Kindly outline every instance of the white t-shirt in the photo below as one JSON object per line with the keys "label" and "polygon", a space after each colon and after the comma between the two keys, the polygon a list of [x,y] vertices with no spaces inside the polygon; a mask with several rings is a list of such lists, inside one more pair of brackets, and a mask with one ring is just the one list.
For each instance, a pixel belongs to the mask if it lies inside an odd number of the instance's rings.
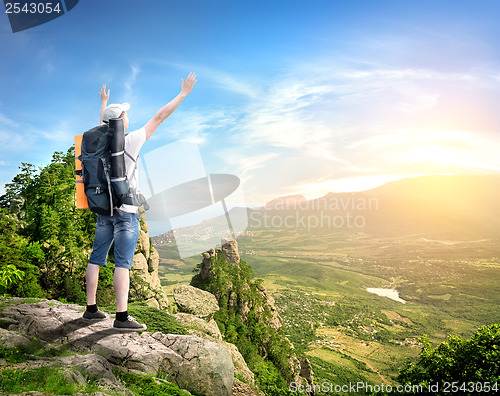
{"label": "white t-shirt", "polygon": [[[146,140],[146,131],[145,131],[144,127],[127,134],[125,137],[125,150],[132,158],[137,159],[141,148]],[[129,186],[138,190],[138,170],[134,161],[131,160],[128,155],[124,154],[125,162],[126,174],[129,184]],[[138,213],[138,207],[126,204],[122,204],[119,209],[128,213]]]}

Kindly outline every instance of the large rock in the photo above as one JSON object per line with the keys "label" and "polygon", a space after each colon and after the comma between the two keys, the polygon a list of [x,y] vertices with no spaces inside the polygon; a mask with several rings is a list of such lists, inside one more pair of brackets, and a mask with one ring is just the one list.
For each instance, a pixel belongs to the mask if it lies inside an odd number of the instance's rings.
{"label": "large rock", "polygon": [[229,239],[231,240],[227,240],[223,241],[221,248],[223,254],[226,261],[233,264],[238,265],[240,264],[240,258],[237,241],[234,239]]}
{"label": "large rock", "polygon": [[199,275],[202,280],[205,280],[213,277],[213,274],[211,270],[212,264],[212,257],[214,257],[216,253],[215,249],[212,249],[208,251],[203,253],[202,256],[203,257],[200,269]]}
{"label": "large rock", "polygon": [[306,358],[301,358],[300,361],[300,367],[301,365],[300,373],[300,377],[305,379],[307,383],[311,388],[312,389],[314,389],[314,376],[313,372],[312,367],[309,360]]}
{"label": "large rock", "polygon": [[136,252],[141,252],[145,257],[149,257],[150,253],[150,240],[148,232],[144,230],[144,227],[141,227],[136,248]]}
{"label": "large rock", "polygon": [[167,335],[160,333],[156,333],[152,336],[164,345],[180,354],[185,360],[184,367],[175,374],[171,374],[174,381],[178,384],[188,384],[188,388],[205,395],[214,394],[219,396],[232,395],[232,389],[234,378],[234,368],[231,357],[226,348],[216,343],[208,341],[198,337],[177,335]]}
{"label": "large rock", "polygon": [[278,312],[276,308],[274,299],[267,291],[263,286],[258,286],[258,290],[259,294],[264,298],[265,304],[269,309],[271,316],[268,321],[268,325],[274,329],[280,329],[282,326],[282,322]]}
{"label": "large rock", "polygon": [[135,271],[137,271],[137,274],[143,279],[148,279],[148,265],[147,260],[145,256],[141,254],[136,254],[133,259],[133,263],[132,268]]}
{"label": "large rock", "polygon": [[222,336],[216,322],[213,318],[208,322],[196,316],[190,314],[184,313],[177,313],[173,315],[176,320],[180,323],[187,327],[188,332],[191,330],[197,330],[207,334],[212,337],[218,340],[222,340]]}
{"label": "large rock", "polygon": [[[59,344],[78,352],[91,352],[101,356],[109,363],[127,369],[155,375],[159,372],[167,373],[177,385],[207,396],[230,396],[234,377],[234,367],[230,354],[226,348],[214,342],[190,335],[165,335],[161,333],[123,333],[112,329],[113,318],[98,322],[88,321],[81,318],[84,307],[74,305],[43,301],[35,304],[24,304],[6,308],[1,315],[18,322],[17,331],[24,333],[28,337],[36,337],[41,341]],[[108,380],[113,381],[105,363],[101,361],[103,368],[97,371],[107,372]],[[91,361],[81,361],[84,367],[91,366]]]}
{"label": "large rock", "polygon": [[15,331],[11,331],[0,328],[0,347],[11,348],[22,346],[26,346],[30,344],[30,340],[24,336]]}
{"label": "large rock", "polygon": [[219,309],[217,301],[214,295],[208,292],[189,285],[178,285],[173,290],[174,299],[178,307],[181,312],[188,313],[206,320],[210,320]]}
{"label": "large rock", "polygon": [[[12,364],[0,360],[0,371],[2,366],[16,370],[32,370],[47,367],[52,367],[58,370],[60,375],[64,377],[65,384],[74,384],[81,387],[87,385],[87,379],[95,382],[104,393],[97,393],[100,395],[111,395],[134,396],[133,392],[123,386],[120,381],[116,378],[112,371],[112,366],[103,356],[92,354],[75,354],[71,356],[57,356],[49,358],[38,358],[35,360],[30,360]],[[20,395],[35,395],[35,393],[27,392]],[[45,393],[39,393],[43,395],[48,395]]]}
{"label": "large rock", "polygon": [[227,348],[230,353],[233,362],[235,373],[239,375],[245,379],[246,383],[253,387],[254,385],[254,375],[252,371],[248,367],[243,357],[235,345],[227,342],[221,341],[217,341],[222,345]]}
{"label": "large rock", "polygon": [[[239,254],[237,242],[235,239],[231,239],[222,241],[221,252],[223,253],[225,260],[235,265],[239,265],[241,260]],[[210,250],[202,254],[203,259],[200,268],[199,275],[200,279],[204,280],[213,277],[213,274],[211,270],[212,264],[213,259],[219,251],[214,249]]]}
{"label": "large rock", "polygon": [[151,273],[158,271],[160,259],[160,257],[158,252],[155,248],[151,253],[149,258],[148,259],[148,271]]}
{"label": "large rock", "polygon": [[257,390],[254,379],[254,375],[247,365],[243,357],[235,345],[222,340],[222,336],[218,326],[214,319],[207,321],[193,315],[185,313],[178,313],[174,315],[176,320],[185,325],[189,333],[215,342],[226,348],[230,354],[233,363],[235,376],[244,380],[243,382],[235,378],[232,389],[233,395],[252,396],[263,396],[265,395]]}

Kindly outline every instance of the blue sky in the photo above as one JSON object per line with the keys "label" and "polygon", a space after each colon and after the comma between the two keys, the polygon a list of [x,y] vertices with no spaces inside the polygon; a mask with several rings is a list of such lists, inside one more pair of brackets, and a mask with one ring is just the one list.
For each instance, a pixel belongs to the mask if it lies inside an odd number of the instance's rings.
{"label": "blue sky", "polygon": [[46,24],[13,35],[4,11],[0,16],[0,189],[15,176],[21,163],[48,164],[54,151],[66,151],[73,143],[73,136],[98,124],[99,88],[105,82],[111,90],[111,102],[129,101],[131,130],[141,127],[180,90],[180,80],[195,70],[199,80],[191,94],[143,147],[145,153],[165,144],[182,140],[199,146],[207,172],[239,175],[247,203],[260,204],[277,196],[300,193],[312,198],[333,191],[365,190],[394,179],[427,174],[500,173],[500,120],[500,50],[498,46],[500,3],[492,0],[476,2],[459,0],[437,1],[304,1],[286,0],[246,1],[82,0],[71,12]]}

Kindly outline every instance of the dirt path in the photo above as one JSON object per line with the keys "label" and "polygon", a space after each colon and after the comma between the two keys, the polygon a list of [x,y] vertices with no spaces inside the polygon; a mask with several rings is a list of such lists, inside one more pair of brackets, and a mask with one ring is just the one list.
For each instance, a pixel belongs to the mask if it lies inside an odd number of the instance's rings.
{"label": "dirt path", "polygon": [[[379,376],[382,381],[382,383],[387,384],[385,385],[392,383],[386,379],[381,373],[368,362],[366,361],[363,362],[366,363],[367,367],[373,371]],[[361,359],[360,361],[362,361]]]}

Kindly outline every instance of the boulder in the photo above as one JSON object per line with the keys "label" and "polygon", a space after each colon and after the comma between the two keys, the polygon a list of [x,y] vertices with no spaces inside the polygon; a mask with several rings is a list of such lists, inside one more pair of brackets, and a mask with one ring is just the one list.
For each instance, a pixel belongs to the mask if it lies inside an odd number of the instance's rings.
{"label": "boulder", "polygon": [[314,389],[314,376],[313,372],[312,367],[309,360],[306,358],[300,358],[300,377],[306,380],[307,384],[313,389]]}
{"label": "boulder", "polygon": [[7,348],[13,348],[30,344],[30,340],[26,337],[14,331],[11,331],[0,328],[0,346]]}
{"label": "boulder", "polygon": [[60,358],[62,362],[66,363],[69,365],[73,365],[83,371],[90,379],[95,378],[108,380],[110,384],[111,383],[117,384],[119,382],[112,371],[112,367],[111,363],[102,356],[94,354],[88,354],[84,355],[79,355],[77,359],[73,356],[69,356]]}
{"label": "boulder", "polygon": [[212,249],[207,252],[204,252],[202,255],[203,259],[200,267],[200,271],[199,273],[200,279],[204,280],[213,277],[213,274],[211,270],[212,265],[212,261],[211,258],[216,255],[215,254],[215,249]]}
{"label": "boulder", "polygon": [[177,313],[173,315],[176,320],[188,328],[188,330],[193,329],[201,331],[215,338],[215,339],[222,340],[222,336],[216,322],[213,318],[208,322],[196,316],[190,314],[184,313]]}
{"label": "boulder", "polygon": [[254,386],[254,373],[250,371],[243,357],[235,345],[227,342],[221,341],[217,341],[222,345],[228,350],[231,356],[233,362],[235,373],[239,375],[244,379],[247,385]]}
{"label": "boulder", "polygon": [[160,307],[157,299],[153,298],[148,299],[146,302],[147,305],[157,309],[160,309]]}
{"label": "boulder", "polygon": [[276,308],[274,299],[267,291],[262,285],[258,289],[259,294],[262,296],[265,302],[264,304],[268,307],[271,314],[271,317],[268,322],[269,326],[275,329],[280,329],[282,326],[282,322],[278,312]]}
{"label": "boulder", "polygon": [[173,295],[180,312],[188,313],[206,320],[210,320],[219,309],[217,301],[214,295],[206,291],[187,285],[178,285],[173,290]]}
{"label": "boulder", "polygon": [[205,395],[231,396],[234,377],[234,368],[231,357],[227,349],[218,344],[198,337],[182,335],[176,335],[156,333],[151,336],[170,349],[175,351],[183,357],[183,361],[182,366],[178,367],[176,373],[174,369],[170,373],[174,382],[181,386],[181,384],[187,384],[187,388]]}

